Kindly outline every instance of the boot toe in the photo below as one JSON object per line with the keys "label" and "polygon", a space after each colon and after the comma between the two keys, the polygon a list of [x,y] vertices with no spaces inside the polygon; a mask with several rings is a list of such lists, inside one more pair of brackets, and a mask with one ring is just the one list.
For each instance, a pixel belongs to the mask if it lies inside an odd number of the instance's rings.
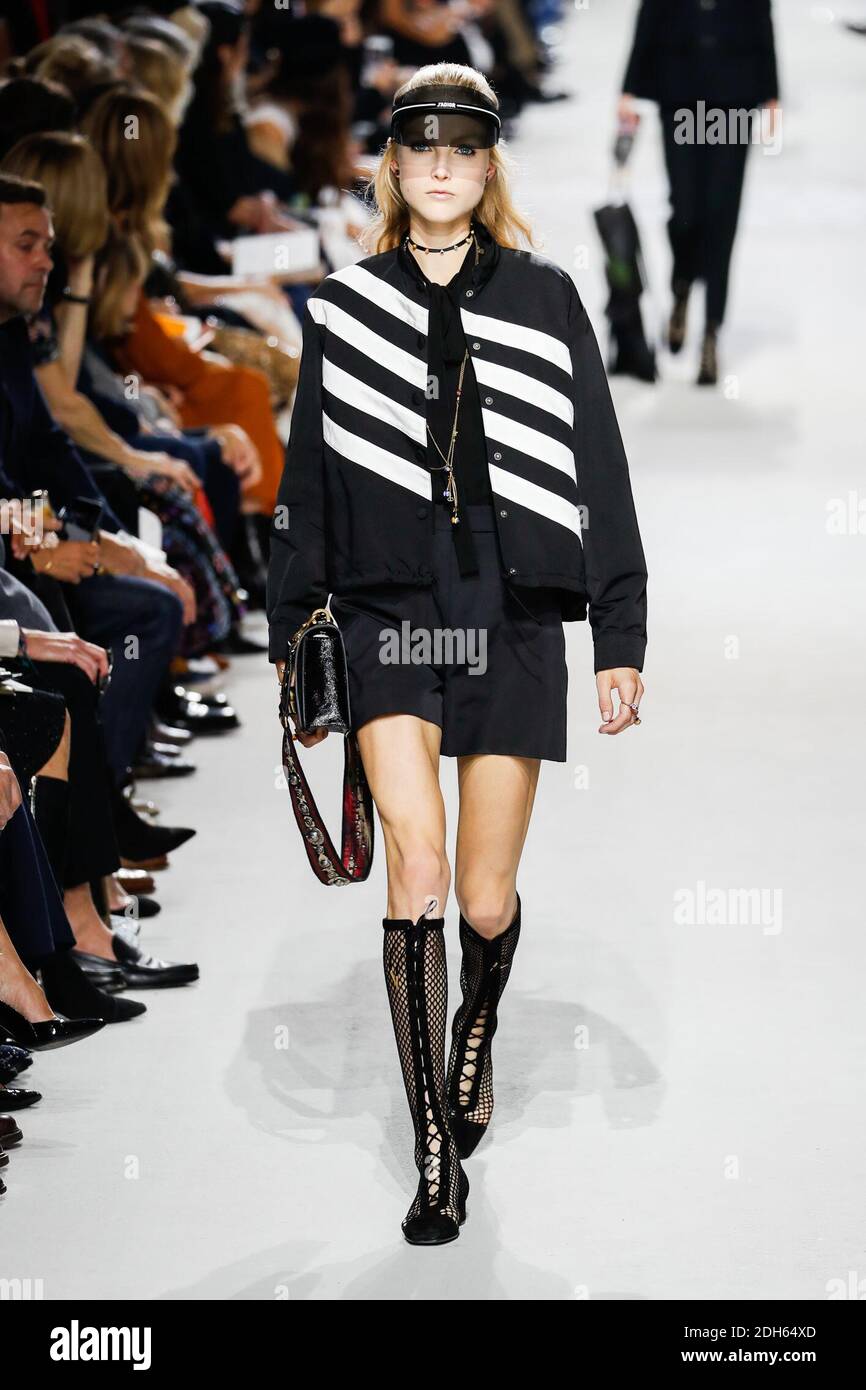
{"label": "boot toe", "polygon": [[457,1238],[460,1232],[458,1224],[449,1214],[433,1210],[408,1218],[402,1224],[403,1235],[409,1243],[417,1245],[435,1245],[447,1243]]}

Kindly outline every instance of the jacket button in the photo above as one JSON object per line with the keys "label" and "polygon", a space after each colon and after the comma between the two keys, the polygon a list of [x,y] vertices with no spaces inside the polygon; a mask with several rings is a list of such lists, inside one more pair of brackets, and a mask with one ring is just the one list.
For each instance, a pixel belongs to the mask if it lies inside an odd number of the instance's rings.
{"label": "jacket button", "polygon": [[480,350],[481,344],[478,342],[473,342],[472,346],[474,350]]}
{"label": "jacket button", "polygon": [[428,516],[428,510],[426,507],[420,506],[417,509],[417,517],[422,520]]}
{"label": "jacket button", "polygon": [[501,509],[499,514],[501,518],[507,518],[508,514],[507,509]]}
{"label": "jacket button", "polygon": [[487,396],[486,398],[485,396],[485,403],[489,405],[494,403],[493,402],[493,398],[491,396]]}
{"label": "jacket button", "polygon": [[465,297],[472,297],[474,293],[475,292],[471,289],[467,289],[465,293]]}
{"label": "jacket button", "polygon": [[496,451],[493,456],[494,460],[498,461],[501,460],[502,456],[501,452]]}
{"label": "jacket button", "polygon": [[509,575],[515,575],[519,572],[516,568],[512,567],[508,570]]}

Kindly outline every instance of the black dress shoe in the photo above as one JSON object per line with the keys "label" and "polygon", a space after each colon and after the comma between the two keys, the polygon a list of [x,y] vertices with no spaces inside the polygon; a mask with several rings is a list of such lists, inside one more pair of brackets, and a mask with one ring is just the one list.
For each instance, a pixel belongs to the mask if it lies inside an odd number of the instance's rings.
{"label": "black dress shoe", "polygon": [[73,1020],[55,1017],[50,1020],[31,1023],[8,1005],[0,1002],[0,1037],[6,1038],[32,1051],[52,1050],[79,1041],[101,1030],[104,1026],[105,1020],[101,1017],[82,1018]]}
{"label": "black dress shoe", "polygon": [[5,1168],[9,1163],[9,1158],[1,1144],[0,1146],[0,1169]]}
{"label": "black dress shoe", "polygon": [[176,726],[172,726],[155,719],[150,727],[153,739],[161,744],[168,744],[176,746],[183,746],[191,742],[193,736],[189,730]]}
{"label": "black dress shoe", "polygon": [[188,729],[194,734],[205,734],[221,732],[238,727],[240,722],[236,713],[222,691],[209,694],[191,691],[180,684],[165,689],[156,702],[156,711],[160,718],[175,726]]}
{"label": "black dress shoe", "polygon": [[122,971],[117,963],[73,948],[71,955],[84,974],[97,989],[110,993],[116,993],[126,988],[126,981]]}
{"label": "black dress shoe", "polygon": [[20,1142],[23,1137],[22,1133],[16,1121],[9,1116],[4,1115],[0,1115],[0,1141],[4,1148],[11,1147]]}
{"label": "black dress shoe", "polygon": [[32,1056],[22,1048],[10,1044],[2,1043],[0,1047],[0,1082],[12,1081],[17,1076],[32,1065]]}
{"label": "black dress shoe", "polygon": [[160,778],[178,778],[192,774],[196,769],[195,765],[186,759],[167,755],[158,751],[153,745],[147,745],[138,758],[132,769],[135,779]]}
{"label": "black dress shoe", "polygon": [[119,912],[111,914],[127,920],[146,920],[156,916],[162,911],[162,905],[156,900],[131,894],[130,899],[130,904]]}
{"label": "black dress shoe", "polygon": [[238,728],[241,722],[231,706],[214,706],[190,701],[185,704],[177,717],[180,724],[196,735],[220,734]]}
{"label": "black dress shoe", "polygon": [[25,1089],[0,1087],[0,1107],[7,1112],[27,1108],[41,1101],[42,1097],[41,1093]]}
{"label": "black dress shoe", "polygon": [[137,989],[174,987],[194,982],[199,978],[199,969],[196,963],[184,964],[167,962],[148,955],[125,935],[118,931],[113,934],[113,948],[129,985]]}

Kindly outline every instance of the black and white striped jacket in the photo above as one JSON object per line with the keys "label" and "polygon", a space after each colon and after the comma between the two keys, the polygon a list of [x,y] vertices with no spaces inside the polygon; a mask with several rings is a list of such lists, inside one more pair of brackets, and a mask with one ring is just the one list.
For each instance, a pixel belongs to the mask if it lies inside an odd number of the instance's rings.
{"label": "black and white striped jacket", "polygon": [[[625,456],[595,335],[573,282],[565,271],[544,256],[499,245],[494,255],[482,256],[462,296],[461,315],[480,400],[505,580],[515,586],[555,586],[562,590],[563,620],[590,619],[594,638],[596,671],[624,665],[642,669],[646,642],[646,571]],[[268,590],[271,661],[284,659],[289,639],[316,605],[371,583],[432,583],[433,480],[426,461],[427,311],[425,284],[395,247],[326,276],[304,307],[302,358],[286,462],[274,517]]]}

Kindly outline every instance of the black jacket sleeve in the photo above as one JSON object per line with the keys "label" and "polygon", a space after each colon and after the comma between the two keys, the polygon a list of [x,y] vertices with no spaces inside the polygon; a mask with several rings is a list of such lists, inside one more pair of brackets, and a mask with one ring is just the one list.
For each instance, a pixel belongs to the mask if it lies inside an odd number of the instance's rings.
{"label": "black jacket sleeve", "polygon": [[269,625],[269,660],[285,660],[289,641],[314,608],[324,604],[329,594],[325,548],[325,515],[322,404],[322,328],[315,322],[308,305],[304,308],[301,364],[292,415],[289,442],[271,530],[271,550],[267,587],[267,610]]}
{"label": "black jacket sleeve", "polygon": [[634,39],[622,85],[622,92],[638,97],[653,99],[657,97],[657,49],[659,25],[659,12],[657,0],[642,0],[636,23]]}
{"label": "black jacket sleeve", "polygon": [[604,368],[593,328],[570,276],[569,344],[572,363],[575,418],[575,456],[590,623],[595,648],[595,671],[627,666],[642,670],[646,645],[646,566],[631,489],[628,465]]}

